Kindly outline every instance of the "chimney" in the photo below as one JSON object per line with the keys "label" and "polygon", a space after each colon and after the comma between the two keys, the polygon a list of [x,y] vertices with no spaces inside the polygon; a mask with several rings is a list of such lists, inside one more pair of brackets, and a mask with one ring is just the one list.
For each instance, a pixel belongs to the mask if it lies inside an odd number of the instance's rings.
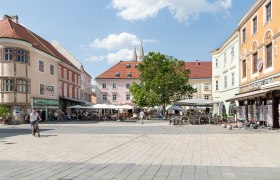
{"label": "chimney", "polygon": [[197,59],[196,62],[196,66],[200,65],[199,64]]}
{"label": "chimney", "polygon": [[3,18],[3,20],[9,19],[13,21],[14,23],[18,23],[18,16],[17,15],[13,16],[4,15]]}

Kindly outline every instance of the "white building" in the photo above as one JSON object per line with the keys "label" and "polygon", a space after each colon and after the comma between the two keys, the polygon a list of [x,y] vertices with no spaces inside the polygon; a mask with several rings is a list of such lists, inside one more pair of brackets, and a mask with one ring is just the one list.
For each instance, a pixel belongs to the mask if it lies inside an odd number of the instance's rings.
{"label": "white building", "polygon": [[221,101],[220,108],[214,106],[213,113],[225,113],[229,114],[233,113],[233,108],[230,108],[235,106],[235,102],[226,102],[226,100],[231,98],[235,96],[235,94],[239,93],[239,35],[238,31],[235,31],[223,45],[219,48],[215,50],[211,53],[212,57],[212,96],[214,101]]}

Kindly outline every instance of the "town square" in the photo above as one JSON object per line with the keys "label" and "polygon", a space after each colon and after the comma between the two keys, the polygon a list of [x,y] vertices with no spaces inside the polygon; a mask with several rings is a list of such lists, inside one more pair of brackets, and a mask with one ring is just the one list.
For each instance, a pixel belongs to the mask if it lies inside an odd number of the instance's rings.
{"label": "town square", "polygon": [[280,62],[279,58],[280,28],[280,0],[249,0],[245,1],[229,0],[108,0],[101,1],[93,0],[76,1],[60,0],[37,1],[3,0],[0,11],[0,179],[50,179],[55,180],[94,179],[183,179],[246,179],[280,179],[280,154],[279,150],[280,122]]}

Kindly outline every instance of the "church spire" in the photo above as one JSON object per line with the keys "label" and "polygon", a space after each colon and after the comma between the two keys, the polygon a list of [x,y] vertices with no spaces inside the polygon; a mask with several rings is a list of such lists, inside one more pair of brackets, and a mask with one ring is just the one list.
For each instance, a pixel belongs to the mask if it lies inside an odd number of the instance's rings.
{"label": "church spire", "polygon": [[136,48],[134,45],[133,59],[131,60],[136,62],[137,61],[137,57]]}
{"label": "church spire", "polygon": [[144,52],[142,44],[142,40],[141,43],[141,44],[139,56],[139,61],[143,61],[144,59]]}

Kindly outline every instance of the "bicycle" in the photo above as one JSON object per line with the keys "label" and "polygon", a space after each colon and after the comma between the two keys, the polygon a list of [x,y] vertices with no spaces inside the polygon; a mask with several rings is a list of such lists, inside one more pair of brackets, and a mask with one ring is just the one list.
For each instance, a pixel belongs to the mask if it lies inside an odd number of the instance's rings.
{"label": "bicycle", "polygon": [[35,136],[36,136],[36,132],[39,138],[40,136],[40,131],[38,123],[38,120],[37,120],[33,122],[31,122],[32,131],[32,135]]}

